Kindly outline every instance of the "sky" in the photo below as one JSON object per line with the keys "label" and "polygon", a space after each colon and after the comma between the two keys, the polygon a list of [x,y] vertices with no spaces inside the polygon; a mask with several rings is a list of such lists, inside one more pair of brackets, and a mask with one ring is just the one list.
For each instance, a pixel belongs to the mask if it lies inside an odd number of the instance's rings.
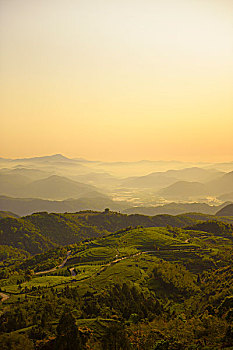
{"label": "sky", "polygon": [[133,161],[143,159],[172,159],[194,161],[233,161],[233,0],[59,0],[0,0],[0,67],[1,85],[0,156],[12,158],[60,153],[72,157],[84,157],[90,159]]}

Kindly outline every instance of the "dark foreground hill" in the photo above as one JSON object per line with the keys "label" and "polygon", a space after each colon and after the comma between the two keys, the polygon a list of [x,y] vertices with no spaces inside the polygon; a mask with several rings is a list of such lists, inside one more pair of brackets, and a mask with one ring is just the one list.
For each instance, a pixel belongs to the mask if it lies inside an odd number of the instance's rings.
{"label": "dark foreground hill", "polygon": [[216,213],[216,216],[233,216],[233,204],[230,204],[226,206],[220,210]]}

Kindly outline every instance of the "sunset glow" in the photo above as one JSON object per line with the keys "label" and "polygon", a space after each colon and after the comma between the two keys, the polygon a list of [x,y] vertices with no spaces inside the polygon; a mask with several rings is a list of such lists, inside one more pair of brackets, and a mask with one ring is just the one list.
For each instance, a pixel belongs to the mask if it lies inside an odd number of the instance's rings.
{"label": "sunset glow", "polygon": [[2,157],[18,157],[57,153],[62,153],[72,157],[79,156],[91,159],[116,160],[163,159],[222,161],[233,160],[233,2],[226,0],[187,1],[181,0],[149,1],[126,1],[88,0],[84,1],[40,0],[0,0],[0,29],[1,115],[0,144]]}

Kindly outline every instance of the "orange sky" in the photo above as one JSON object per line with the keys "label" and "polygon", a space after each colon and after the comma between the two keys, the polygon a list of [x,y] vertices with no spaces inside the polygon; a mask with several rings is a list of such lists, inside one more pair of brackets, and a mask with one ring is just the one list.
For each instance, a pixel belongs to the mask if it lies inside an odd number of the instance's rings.
{"label": "orange sky", "polygon": [[123,0],[87,0],[83,1],[69,0],[0,0],[0,44],[1,102],[0,157],[19,157],[58,153],[91,159],[114,160],[164,159],[225,161],[233,159],[233,2],[228,0],[159,0]]}

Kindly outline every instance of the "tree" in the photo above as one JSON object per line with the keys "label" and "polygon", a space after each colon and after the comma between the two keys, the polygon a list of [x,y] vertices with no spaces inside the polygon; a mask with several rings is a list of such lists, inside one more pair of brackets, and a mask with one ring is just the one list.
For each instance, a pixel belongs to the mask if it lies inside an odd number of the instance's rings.
{"label": "tree", "polygon": [[0,346],[1,350],[23,350],[21,349],[28,350],[33,350],[34,348],[32,343],[28,338],[27,336],[18,334],[5,334],[0,336]]}
{"label": "tree", "polygon": [[57,327],[56,347],[56,350],[78,350],[82,349],[80,336],[79,331],[77,327],[75,322],[75,318],[73,316],[70,311],[65,311],[62,315],[60,319],[59,323]]}
{"label": "tree", "polygon": [[105,334],[102,338],[102,342],[101,340],[103,350],[119,350],[119,349],[123,350],[127,350],[131,348],[130,345],[128,338],[123,325],[120,323],[113,323],[109,325],[109,326],[106,330]]}

